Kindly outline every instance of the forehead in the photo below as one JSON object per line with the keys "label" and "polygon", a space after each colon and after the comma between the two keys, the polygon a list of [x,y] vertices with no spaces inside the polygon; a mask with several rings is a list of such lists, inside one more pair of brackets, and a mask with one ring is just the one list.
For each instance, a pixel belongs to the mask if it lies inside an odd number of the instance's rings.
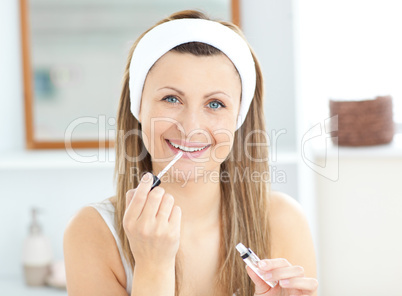
{"label": "forehead", "polygon": [[184,53],[173,51],[169,51],[156,61],[149,71],[148,76],[155,78],[160,78],[166,80],[170,80],[170,78],[177,78],[177,76],[184,78],[182,75],[195,75],[199,78],[208,78],[213,79],[220,78],[215,82],[224,81],[230,81],[235,84],[238,84],[241,88],[240,77],[233,63],[225,54],[221,53],[210,55],[196,55],[188,53]]}

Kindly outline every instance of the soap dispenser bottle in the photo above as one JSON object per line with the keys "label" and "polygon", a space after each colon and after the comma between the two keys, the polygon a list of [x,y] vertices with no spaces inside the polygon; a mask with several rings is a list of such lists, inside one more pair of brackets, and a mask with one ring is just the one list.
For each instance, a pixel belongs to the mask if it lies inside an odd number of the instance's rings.
{"label": "soap dispenser bottle", "polygon": [[35,207],[31,209],[32,220],[29,229],[29,236],[25,239],[23,249],[23,261],[25,280],[26,284],[30,286],[41,286],[46,284],[46,280],[50,272],[50,268],[52,257],[51,245],[49,239],[43,234],[41,226],[37,220],[38,211]]}

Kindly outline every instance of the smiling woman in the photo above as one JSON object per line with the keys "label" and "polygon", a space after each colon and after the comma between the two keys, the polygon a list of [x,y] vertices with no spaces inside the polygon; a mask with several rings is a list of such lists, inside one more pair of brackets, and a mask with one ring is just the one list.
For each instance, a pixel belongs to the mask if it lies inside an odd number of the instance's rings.
{"label": "smiling woman", "polygon": [[[64,248],[69,295],[145,295],[172,296],[187,295],[208,296],[239,295],[243,296],[316,295],[317,284],[313,243],[306,219],[298,204],[286,195],[271,191],[269,183],[257,179],[268,172],[268,157],[263,110],[263,79],[258,61],[238,27],[228,22],[210,20],[200,11],[187,10],[175,13],[164,19],[148,30],[133,44],[124,75],[117,120],[118,134],[116,141],[116,196],[83,208],[72,220],[65,231]],[[273,288],[249,269],[245,271],[244,264],[234,247],[240,242],[251,247],[262,259],[259,269],[264,278],[280,283]],[[181,151],[185,155],[164,173],[168,177],[151,191],[153,180],[152,175],[162,171]]]}

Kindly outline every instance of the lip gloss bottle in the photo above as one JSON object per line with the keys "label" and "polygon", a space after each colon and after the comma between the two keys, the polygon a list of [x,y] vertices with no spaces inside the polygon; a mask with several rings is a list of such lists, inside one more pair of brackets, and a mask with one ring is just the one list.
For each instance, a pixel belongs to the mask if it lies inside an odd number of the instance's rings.
{"label": "lip gloss bottle", "polygon": [[277,281],[271,282],[264,280],[264,279],[258,267],[258,263],[260,260],[256,254],[249,248],[247,248],[241,243],[240,243],[236,245],[236,248],[245,263],[263,280],[272,288],[276,286],[278,282]]}

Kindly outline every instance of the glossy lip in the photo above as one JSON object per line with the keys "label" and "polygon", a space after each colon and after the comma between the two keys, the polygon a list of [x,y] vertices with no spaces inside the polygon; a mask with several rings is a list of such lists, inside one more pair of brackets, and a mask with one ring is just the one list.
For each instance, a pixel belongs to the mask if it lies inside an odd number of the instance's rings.
{"label": "glossy lip", "polygon": [[[209,143],[208,147],[207,147],[202,150],[194,152],[186,152],[180,149],[176,148],[169,143],[169,140],[165,140],[170,149],[176,154],[180,151],[184,152],[183,153],[183,156],[180,158],[186,158],[190,159],[193,158],[197,158],[204,154],[210,147],[211,146]],[[175,140],[174,142],[173,140],[172,142],[176,144]],[[204,147],[206,145],[204,145],[200,147]],[[196,147],[198,146],[194,146],[192,147]],[[189,147],[188,145],[187,147]]]}

